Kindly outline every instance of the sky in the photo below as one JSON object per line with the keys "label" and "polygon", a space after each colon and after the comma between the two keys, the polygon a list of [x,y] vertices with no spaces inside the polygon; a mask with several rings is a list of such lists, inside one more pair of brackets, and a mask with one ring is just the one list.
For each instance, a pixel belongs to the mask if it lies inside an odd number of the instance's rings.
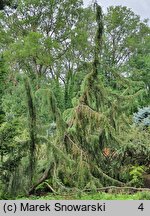
{"label": "sky", "polygon": [[[115,6],[115,5],[119,5],[126,6],[132,9],[132,10],[135,14],[140,15],[140,16],[142,20],[145,19],[149,18],[150,20],[150,0],[97,0],[97,3],[100,4],[104,12],[106,11],[106,8],[112,5]],[[93,0],[83,0],[85,6],[87,6],[93,2]],[[150,21],[149,22],[150,24]]]}

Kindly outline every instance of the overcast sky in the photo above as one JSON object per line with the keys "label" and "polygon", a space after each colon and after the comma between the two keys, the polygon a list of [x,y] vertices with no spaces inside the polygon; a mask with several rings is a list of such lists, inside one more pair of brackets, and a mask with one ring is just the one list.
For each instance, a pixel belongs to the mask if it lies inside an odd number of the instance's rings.
{"label": "overcast sky", "polygon": [[[126,6],[132,9],[132,11],[134,11],[138,16],[139,14],[142,20],[146,18],[149,18],[150,20],[150,0],[97,0],[97,2],[102,6],[104,13],[106,10],[106,8],[112,5],[121,5]],[[93,2],[92,0],[83,0],[83,1],[85,5],[86,6]],[[150,24],[150,21],[149,22]]]}

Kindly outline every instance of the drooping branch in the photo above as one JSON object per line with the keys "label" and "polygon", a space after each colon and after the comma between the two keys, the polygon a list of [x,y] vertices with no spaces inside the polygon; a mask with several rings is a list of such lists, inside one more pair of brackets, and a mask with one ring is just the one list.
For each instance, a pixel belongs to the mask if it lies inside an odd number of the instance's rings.
{"label": "drooping branch", "polygon": [[28,79],[26,78],[25,77],[24,81],[27,98],[27,100],[29,115],[29,127],[30,143],[29,147],[30,155],[30,181],[32,182],[33,175],[35,166],[35,159],[36,143],[36,114],[35,105],[34,105],[32,93],[30,84]]}
{"label": "drooping branch", "polygon": [[[110,186],[106,186],[108,187],[97,188],[96,191],[99,192],[111,192],[109,191],[113,192],[114,191],[115,193],[119,192],[120,194],[120,191],[126,191],[130,192],[129,191],[134,193],[135,192],[139,192],[137,191],[143,192],[147,191],[150,192],[150,188],[143,188],[129,187],[124,187]],[[93,190],[89,188],[88,189],[84,189],[83,192],[90,192]]]}
{"label": "drooping branch", "polygon": [[126,185],[124,183],[117,180],[109,176],[103,172],[104,171],[97,166],[95,164],[94,167],[101,177],[105,179],[105,180],[110,182],[115,185],[122,186]]}
{"label": "drooping branch", "polygon": [[97,31],[95,37],[95,53],[93,65],[93,69],[95,73],[96,75],[98,71],[98,67],[100,59],[100,54],[102,47],[102,43],[103,27],[103,19],[102,10],[101,6],[96,3],[98,2],[95,2],[94,5],[96,12],[96,17],[97,27]]}

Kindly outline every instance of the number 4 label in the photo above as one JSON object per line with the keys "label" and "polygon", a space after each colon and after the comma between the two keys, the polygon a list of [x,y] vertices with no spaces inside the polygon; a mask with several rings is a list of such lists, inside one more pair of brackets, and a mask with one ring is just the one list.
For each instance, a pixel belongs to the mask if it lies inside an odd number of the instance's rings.
{"label": "number 4 label", "polygon": [[141,203],[138,208],[139,210],[143,211],[144,209],[143,203]]}

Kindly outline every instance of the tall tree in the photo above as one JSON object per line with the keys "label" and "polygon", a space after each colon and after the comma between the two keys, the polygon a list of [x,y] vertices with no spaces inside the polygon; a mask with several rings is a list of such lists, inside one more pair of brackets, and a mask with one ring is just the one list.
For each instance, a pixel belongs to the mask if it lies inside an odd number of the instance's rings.
{"label": "tall tree", "polygon": [[140,21],[140,17],[137,15],[130,9],[126,7],[118,6],[114,6],[116,7],[111,6],[110,8],[109,6],[107,13],[104,17],[105,34],[103,39],[104,43],[104,51],[102,61],[103,59],[103,69],[105,76],[107,84],[109,84],[108,83],[116,88],[117,85],[114,71],[116,71],[116,75],[118,73],[122,76],[130,76],[130,73],[128,69],[129,65],[129,62],[132,56],[136,55],[138,51],[140,48],[140,44],[141,44],[148,33],[148,28],[149,28],[146,22],[145,23]]}

